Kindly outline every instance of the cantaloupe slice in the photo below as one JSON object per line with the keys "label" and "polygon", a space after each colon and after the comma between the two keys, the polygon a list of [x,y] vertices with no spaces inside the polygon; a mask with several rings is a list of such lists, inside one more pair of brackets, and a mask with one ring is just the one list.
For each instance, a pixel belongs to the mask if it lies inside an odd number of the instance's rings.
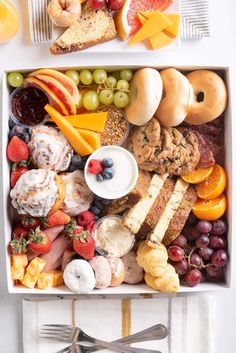
{"label": "cantaloupe slice", "polygon": [[58,111],[48,104],[44,107],[47,112],[51,117],[53,121],[59,128],[67,139],[73,148],[79,155],[84,156],[91,154],[93,151],[93,149],[81,135]]}
{"label": "cantaloupe slice", "polygon": [[99,134],[88,130],[77,128],[76,129],[79,133],[93,149],[94,151],[99,148],[101,147],[100,139],[100,135]]}

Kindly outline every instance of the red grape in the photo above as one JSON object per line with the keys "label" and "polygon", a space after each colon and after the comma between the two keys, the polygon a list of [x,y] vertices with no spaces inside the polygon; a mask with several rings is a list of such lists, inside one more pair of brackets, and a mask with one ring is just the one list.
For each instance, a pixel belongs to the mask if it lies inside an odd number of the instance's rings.
{"label": "red grape", "polygon": [[213,265],[211,265],[206,267],[207,274],[208,276],[213,278],[216,279],[222,279],[224,271],[222,268],[216,267]]}
{"label": "red grape", "polygon": [[89,0],[89,3],[92,9],[94,10],[98,10],[104,8],[106,5],[105,0]]}
{"label": "red grape", "polygon": [[202,267],[203,263],[201,257],[197,254],[194,253],[190,255],[190,265],[196,266],[198,267]]}
{"label": "red grape", "polygon": [[188,226],[185,227],[183,231],[184,235],[187,239],[191,241],[195,239],[193,238],[192,233],[192,227],[188,225]]}
{"label": "red grape", "polygon": [[206,234],[202,234],[196,241],[196,246],[199,248],[203,248],[207,246],[208,246],[209,242],[209,238]]}
{"label": "red grape", "polygon": [[192,234],[191,232],[192,237],[194,240],[198,239],[201,235],[201,234],[197,228],[198,227],[194,227],[192,230]]}
{"label": "red grape", "polygon": [[184,248],[187,244],[187,240],[185,236],[181,234],[179,235],[178,236],[178,237],[171,242],[171,245],[175,245],[181,248]]}
{"label": "red grape", "polygon": [[201,220],[203,221],[199,221],[196,226],[197,230],[201,233],[208,233],[210,232],[212,228],[212,224],[208,221]]}
{"label": "red grape", "polygon": [[228,258],[227,253],[223,250],[219,250],[215,252],[212,256],[211,261],[214,266],[219,267],[223,267],[227,264]]}
{"label": "red grape", "polygon": [[209,261],[211,258],[214,252],[213,249],[212,249],[208,247],[203,247],[205,248],[201,248],[199,251],[199,255],[206,261]]}
{"label": "red grape", "polygon": [[170,246],[168,249],[168,255],[170,259],[171,260],[175,262],[181,261],[183,259],[184,255],[184,250],[177,246]]}
{"label": "red grape", "polygon": [[108,0],[108,6],[112,11],[116,11],[120,9],[122,7],[124,0]]}
{"label": "red grape", "polygon": [[211,233],[217,235],[221,235],[225,233],[227,229],[225,222],[221,219],[219,219],[212,222],[212,228]]}
{"label": "red grape", "polygon": [[182,259],[182,260],[175,263],[174,266],[176,271],[178,275],[184,275],[188,270],[188,262],[184,259]]}
{"label": "red grape", "polygon": [[191,269],[191,270],[187,272],[185,276],[185,280],[190,287],[196,286],[196,285],[200,283],[202,279],[202,275],[200,271],[197,269]]}
{"label": "red grape", "polygon": [[225,249],[226,247],[226,242],[225,238],[222,237],[217,235],[211,235],[209,239],[209,244],[211,248],[219,250],[217,249]]}
{"label": "red grape", "polygon": [[190,213],[189,217],[187,221],[187,223],[193,225],[197,223],[198,221],[198,220],[193,213]]}

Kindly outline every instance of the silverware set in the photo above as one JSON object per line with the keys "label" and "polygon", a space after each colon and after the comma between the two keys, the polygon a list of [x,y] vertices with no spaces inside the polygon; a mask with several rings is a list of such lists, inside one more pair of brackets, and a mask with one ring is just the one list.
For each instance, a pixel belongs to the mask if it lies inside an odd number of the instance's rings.
{"label": "silverware set", "polygon": [[[131,343],[147,341],[164,339],[168,335],[168,331],[166,327],[162,324],[158,324],[134,334],[112,342],[108,342],[101,340],[97,339],[86,334],[83,330],[76,326],[64,325],[50,324],[52,325],[43,325],[40,331],[40,338],[61,341],[70,343],[72,344],[55,353],[86,353],[95,352],[104,349],[109,349],[115,352],[132,353],[162,353],[159,351],[154,350],[139,348],[135,348],[127,346],[126,345]],[[87,346],[82,343],[88,344],[89,343],[93,345]]]}

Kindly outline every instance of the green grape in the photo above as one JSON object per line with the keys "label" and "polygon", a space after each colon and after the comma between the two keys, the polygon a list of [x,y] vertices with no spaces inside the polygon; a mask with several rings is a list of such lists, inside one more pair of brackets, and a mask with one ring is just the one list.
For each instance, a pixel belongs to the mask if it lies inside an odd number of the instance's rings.
{"label": "green grape", "polygon": [[113,101],[114,96],[112,90],[106,89],[105,89],[101,91],[99,95],[100,102],[105,105],[110,105],[114,102]]}
{"label": "green grape", "polygon": [[75,84],[78,85],[80,81],[80,77],[78,71],[74,70],[70,69],[72,70],[67,70],[65,73],[65,75],[69,77],[72,81],[74,81]]}
{"label": "green grape", "polygon": [[117,80],[115,81],[119,81],[121,79],[120,75],[120,71],[116,71],[112,73],[112,76]]}
{"label": "green grape", "polygon": [[88,110],[94,110],[98,108],[99,104],[99,98],[96,92],[92,91],[88,91],[83,97],[82,100],[84,108]]}
{"label": "green grape", "polygon": [[93,80],[98,84],[100,84],[105,83],[105,82],[107,78],[107,74],[105,70],[103,69],[96,69],[95,71],[94,69],[93,76]]}
{"label": "green grape", "polygon": [[22,86],[23,82],[24,79],[22,74],[18,72],[12,72],[8,74],[7,79],[9,85],[13,87],[17,88]]}
{"label": "green grape", "polygon": [[76,105],[77,110],[78,109],[82,107],[83,105],[83,98],[81,94],[80,93],[78,103]]}
{"label": "green grape", "polygon": [[93,82],[93,78],[92,74],[89,70],[85,69],[83,70],[81,70],[80,75],[80,81],[85,85],[89,85]]}
{"label": "green grape", "polygon": [[105,83],[106,87],[111,88],[115,88],[116,86],[116,82],[117,82],[115,78],[113,76],[109,76],[106,80]]}
{"label": "green grape", "polygon": [[127,81],[123,80],[119,80],[117,83],[117,89],[123,91],[128,91],[129,87],[129,83]]}
{"label": "green grape", "polygon": [[132,78],[133,74],[131,70],[129,69],[123,69],[122,71],[121,69],[120,76],[122,80],[130,81]]}
{"label": "green grape", "polygon": [[122,108],[126,107],[129,103],[129,97],[127,93],[123,92],[116,92],[114,95],[114,103],[117,107]]}

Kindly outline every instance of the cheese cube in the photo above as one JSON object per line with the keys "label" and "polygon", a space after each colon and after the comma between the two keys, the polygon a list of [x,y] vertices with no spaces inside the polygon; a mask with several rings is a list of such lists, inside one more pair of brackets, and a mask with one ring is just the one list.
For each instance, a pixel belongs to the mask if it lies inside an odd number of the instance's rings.
{"label": "cheese cube", "polygon": [[63,285],[64,281],[63,276],[63,272],[61,271],[52,271],[51,273],[55,274],[54,275],[54,280],[53,287],[58,287],[62,285]]}
{"label": "cheese cube", "polygon": [[27,272],[28,273],[33,276],[38,276],[42,271],[45,266],[46,262],[40,258],[39,257],[35,257],[30,263],[27,268],[26,270]]}
{"label": "cheese cube", "polygon": [[16,268],[12,266],[11,269],[11,274],[12,280],[21,280],[19,281],[23,280],[25,273],[25,267],[22,267]]}
{"label": "cheese cube", "polygon": [[26,254],[16,255],[12,254],[14,255],[11,255],[12,265],[14,268],[19,268],[26,267],[28,264],[28,259]]}
{"label": "cheese cube", "polygon": [[168,45],[172,43],[173,39],[164,33],[162,32],[158,34],[149,38],[149,39],[152,49],[158,49]]}
{"label": "cheese cube", "polygon": [[40,273],[38,277],[37,287],[40,289],[48,289],[53,287],[54,279],[54,274],[52,272],[47,273],[43,272],[44,273]]}
{"label": "cheese cube", "polygon": [[34,275],[30,275],[30,274],[26,272],[24,277],[21,283],[27,287],[33,289],[35,286],[37,282],[38,278],[38,277]]}

